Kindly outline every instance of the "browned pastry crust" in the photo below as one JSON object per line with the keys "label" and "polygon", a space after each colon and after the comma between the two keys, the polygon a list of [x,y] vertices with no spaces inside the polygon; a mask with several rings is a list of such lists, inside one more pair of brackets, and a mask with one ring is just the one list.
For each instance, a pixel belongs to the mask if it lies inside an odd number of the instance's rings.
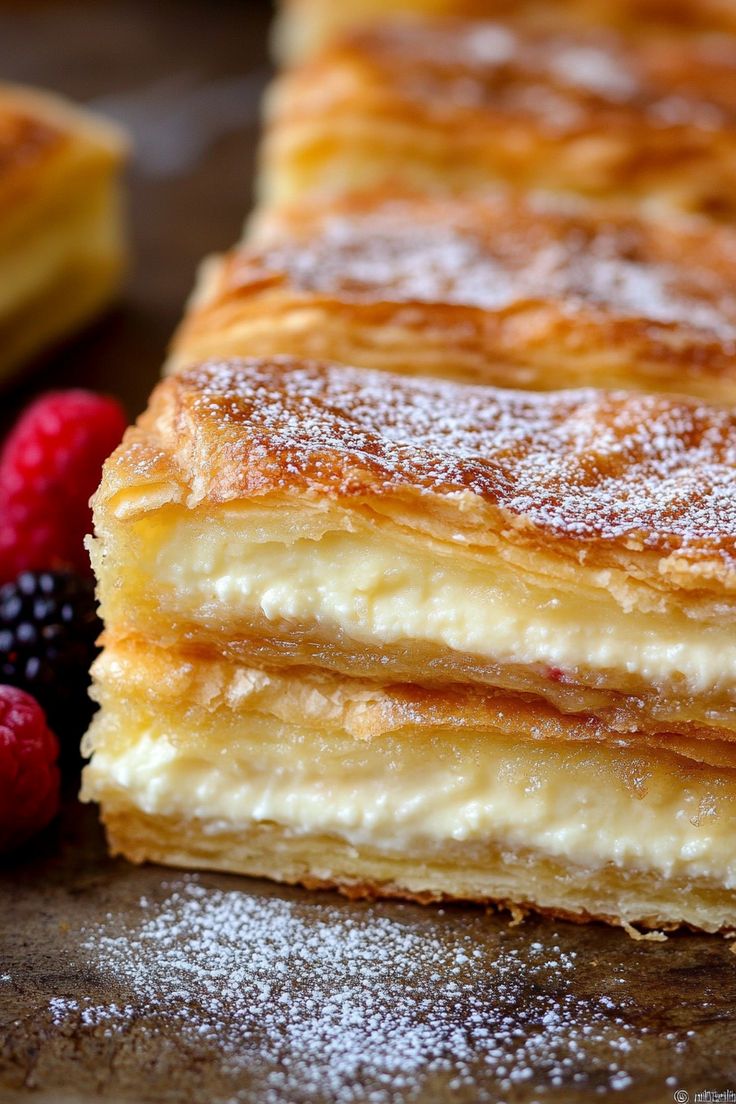
{"label": "browned pastry crust", "polygon": [[[732,685],[713,675],[698,692],[679,673],[659,679],[635,667],[598,668],[583,658],[562,671],[542,663],[484,656],[426,641],[358,641],[338,625],[230,610],[224,601],[209,611],[187,595],[170,599],[143,565],[146,546],[136,544],[146,520],[183,508],[196,516],[233,502],[268,510],[269,526],[294,527],[311,503],[321,518],[347,510],[353,532],[379,531],[398,546],[411,535],[414,550],[486,567],[489,586],[499,563],[517,573],[517,585],[545,581],[539,601],[571,591],[580,617],[588,594],[645,617],[630,631],[659,633],[662,617],[705,644],[736,615],[736,414],[684,399],[599,391],[528,393],[495,390],[277,358],[205,365],[169,378],[156,389],[147,412],[108,463],[95,506],[98,540],[93,548],[105,614],[120,636],[147,636],[209,655],[218,653],[255,666],[319,666],[356,676],[427,684],[476,683],[543,698],[564,711],[590,714],[617,731],[665,732],[712,739],[736,733],[736,711]],[[606,635],[607,612],[595,631]]]}
{"label": "browned pastry crust", "polygon": [[335,365],[278,357],[206,363],[160,382],[147,410],[109,461],[96,501],[98,510],[115,510],[115,494],[130,487],[156,483],[174,501],[221,503],[280,494],[390,506],[432,517],[432,525],[461,526],[480,545],[501,528],[513,544],[554,549],[574,562],[594,558],[600,566],[626,565],[631,574],[653,586],[685,587],[694,601],[711,595],[724,602],[736,588],[736,413],[675,397],[589,390],[534,394],[394,376]]}
{"label": "browned pastry crust", "polygon": [[736,402],[736,236],[729,227],[680,226],[610,214],[602,218],[554,207],[548,202],[498,196],[482,200],[421,197],[387,188],[261,215],[249,243],[205,265],[194,302],[173,343],[170,371],[212,357],[283,354],[326,359],[408,374],[434,375],[473,382],[544,390],[589,385],[690,393],[714,402]]}
{"label": "browned pastry crust", "polygon": [[40,166],[50,163],[72,139],[46,121],[13,108],[6,98],[0,117],[0,178],[2,202],[6,206],[14,194],[22,188],[24,176],[37,171]]}
{"label": "browned pastry crust", "polygon": [[277,54],[282,61],[293,62],[304,58],[347,29],[397,17],[459,16],[480,19],[521,18],[535,26],[555,28],[610,27],[638,39],[643,35],[712,34],[736,32],[736,11],[730,0],[346,0],[281,0],[275,42]]}
{"label": "browned pastry crust", "polygon": [[517,26],[446,20],[392,21],[346,35],[312,61],[291,71],[277,83],[270,100],[271,130],[265,145],[262,196],[272,202],[292,201],[306,194],[333,193],[384,180],[403,180],[427,190],[483,189],[495,179],[523,188],[536,187],[625,203],[651,202],[732,219],[736,186],[736,55],[731,40],[645,39],[635,44],[603,32],[537,32]]}

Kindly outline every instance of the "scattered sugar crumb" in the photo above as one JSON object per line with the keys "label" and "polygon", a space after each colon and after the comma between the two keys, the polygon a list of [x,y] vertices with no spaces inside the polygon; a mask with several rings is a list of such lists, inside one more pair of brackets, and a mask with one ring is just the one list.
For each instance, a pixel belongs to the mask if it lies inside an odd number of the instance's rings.
{"label": "scattered sugar crumb", "polygon": [[[183,1047],[196,1051],[203,1044],[213,1044],[233,1089],[228,1104],[255,1097],[264,1104],[329,1101],[339,1104],[391,1104],[418,1099],[430,1086],[445,1085],[456,1091],[472,1087],[476,1101],[499,1101],[528,1081],[538,1097],[557,1086],[590,1077],[608,1093],[627,1088],[633,1080],[623,1063],[637,1050],[642,1034],[627,1017],[628,1002],[606,996],[582,996],[575,993],[576,953],[563,950],[554,936],[517,947],[479,943],[471,931],[422,925],[370,906],[353,912],[333,903],[310,904],[207,888],[194,876],[169,885],[164,902],[140,899],[140,922],[123,930],[113,919],[83,932],[81,946],[89,967],[100,972],[119,996],[114,1002],[56,997],[47,1005],[52,1023],[62,1030],[89,1031],[118,1039],[144,1019],[147,1032],[174,1026]],[[247,1070],[250,1096],[238,1086]]]}

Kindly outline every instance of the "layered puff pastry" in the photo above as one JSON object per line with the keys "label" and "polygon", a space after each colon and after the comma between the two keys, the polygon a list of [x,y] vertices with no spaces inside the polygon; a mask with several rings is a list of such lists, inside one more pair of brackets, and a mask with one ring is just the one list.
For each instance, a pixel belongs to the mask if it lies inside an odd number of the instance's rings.
{"label": "layered puff pastry", "polygon": [[195,297],[173,343],[170,372],[211,357],[284,354],[337,361],[407,374],[427,375],[499,386],[547,390],[590,385],[687,393],[718,403],[736,402],[736,232],[712,224],[680,225],[611,214],[595,218],[584,212],[557,208],[541,198],[520,200],[500,195],[479,200],[402,194],[386,188],[310,205],[303,203],[260,215],[248,243],[204,264]]}
{"label": "layered puff pastry", "polygon": [[89,737],[85,795],[100,802],[114,848],[131,858],[210,866],[362,892],[511,901],[563,914],[656,925],[686,923],[712,930],[736,924],[736,870],[727,829],[736,797],[736,711],[732,622],[736,608],[736,415],[689,400],[600,390],[524,394],[282,358],[207,363],[164,380],[147,411],[107,464],[96,500],[92,555],[106,627],[105,650],[94,675],[101,708]]}
{"label": "layered puff pastry", "polygon": [[528,907],[578,919],[591,917],[658,927],[685,923],[712,931],[733,926],[736,919],[736,867],[730,830],[736,810],[736,757],[728,744],[681,740],[601,739],[589,722],[514,695],[463,688],[425,689],[302,669],[263,670],[204,654],[112,639],[94,668],[95,695],[102,704],[84,747],[93,756],[84,774],[83,798],[100,802],[111,850],[133,861],[155,861],[177,866],[218,869],[341,890],[351,895],[394,895],[426,901],[453,898]]}
{"label": "layered puff pastry", "polygon": [[287,72],[273,86],[266,106],[270,124],[263,150],[260,195],[272,205],[318,195],[332,195],[381,182],[402,183],[430,192],[486,190],[492,182],[578,195],[585,200],[705,214],[729,221],[736,211],[736,52],[733,39],[645,38],[633,42],[605,31],[537,31],[516,24],[453,19],[393,20],[345,35],[310,61]]}
{"label": "layered puff pastry", "polygon": [[485,19],[523,17],[530,25],[549,28],[590,26],[608,27],[639,38],[644,34],[663,35],[736,33],[736,9],[731,0],[397,0],[287,0],[281,0],[279,17],[275,26],[274,45],[279,61],[293,63],[312,55],[344,31],[401,16],[412,17],[458,16]]}
{"label": "layered puff pastry", "polygon": [[86,322],[109,301],[118,288],[122,275],[124,252],[118,176],[126,153],[126,140],[114,125],[48,94],[9,85],[0,85],[0,378]]}

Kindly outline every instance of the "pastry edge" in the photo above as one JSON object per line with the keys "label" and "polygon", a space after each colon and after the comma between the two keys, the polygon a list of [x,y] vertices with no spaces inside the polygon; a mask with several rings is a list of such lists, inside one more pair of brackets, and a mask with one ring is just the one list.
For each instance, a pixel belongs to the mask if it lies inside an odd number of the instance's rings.
{"label": "pastry edge", "polygon": [[[255,823],[245,830],[215,831],[215,826],[196,821],[147,814],[132,805],[106,805],[103,800],[100,811],[110,854],[140,865],[151,862],[182,869],[207,870],[266,879],[283,884],[300,885],[309,890],[334,890],[350,899],[398,899],[420,904],[467,903],[509,911],[515,923],[528,913],[579,923],[600,922],[622,927],[637,939],[637,927],[649,932],[683,929],[728,934],[736,929],[736,892],[712,887],[723,900],[720,905],[697,904],[688,910],[687,918],[676,917],[643,896],[638,905],[623,909],[615,907],[621,896],[621,887],[613,886],[597,901],[536,900],[526,892],[458,892],[413,884],[414,877],[393,878],[371,873],[386,857],[362,857],[354,846],[326,836],[296,835],[274,823]],[[330,869],[309,868],[301,858],[282,854],[295,841],[318,843],[321,864],[333,864]],[[547,857],[532,854],[514,857],[538,877],[551,862]],[[690,886],[672,884],[669,894],[687,894],[690,901],[702,892]],[[342,854],[353,853],[354,871],[334,869]],[[509,853],[499,851],[496,862],[497,870],[508,869]],[[652,886],[655,877],[651,870],[638,872],[643,886]],[[590,887],[589,870],[579,884]],[[548,877],[552,887],[559,874]],[[281,867],[275,861],[281,850]],[[728,907],[734,919],[725,918]],[[171,834],[176,842],[167,842]]]}

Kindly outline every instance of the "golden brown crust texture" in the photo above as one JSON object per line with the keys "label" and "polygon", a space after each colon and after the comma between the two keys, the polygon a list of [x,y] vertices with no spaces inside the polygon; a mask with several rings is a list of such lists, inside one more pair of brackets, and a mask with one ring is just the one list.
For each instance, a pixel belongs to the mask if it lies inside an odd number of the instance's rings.
{"label": "golden brown crust texture", "polygon": [[108,464],[97,500],[98,511],[116,510],[115,497],[120,491],[156,484],[156,501],[219,502],[281,493],[391,507],[437,517],[437,523],[462,527],[470,544],[483,544],[490,531],[577,557],[637,557],[637,570],[690,587],[732,588],[736,583],[736,414],[680,398],[587,390],[537,394],[469,386],[351,369],[346,367],[278,358],[205,364],[163,381],[155,391],[149,409]]}
{"label": "golden brown crust texture", "polygon": [[520,187],[539,187],[628,202],[657,199],[667,205],[734,218],[736,65],[732,41],[651,38],[634,43],[607,33],[592,31],[538,32],[518,25],[443,19],[390,21],[349,33],[315,59],[283,76],[270,101],[274,126],[266,141],[263,195],[281,202],[307,193],[340,192],[346,185],[396,177],[436,190],[483,188],[496,178]]}
{"label": "golden brown crust texture", "polygon": [[736,400],[736,236],[726,227],[687,227],[609,214],[603,218],[553,207],[550,203],[499,196],[483,200],[430,198],[386,188],[261,216],[250,242],[204,268],[199,292],[175,339],[171,369],[213,356],[290,354],[321,357],[409,374],[432,375],[494,385],[546,389],[592,385],[687,393],[726,404]]}
{"label": "golden brown crust texture", "polygon": [[[0,238],[6,232],[6,223],[14,227],[25,209],[35,210],[40,197],[49,195],[60,206],[76,200],[75,187],[82,191],[88,186],[91,174],[110,173],[120,164],[127,150],[126,140],[116,126],[74,106],[54,95],[0,82],[0,221]],[[59,194],[59,189],[73,189]],[[77,184],[72,186],[79,173]]]}

